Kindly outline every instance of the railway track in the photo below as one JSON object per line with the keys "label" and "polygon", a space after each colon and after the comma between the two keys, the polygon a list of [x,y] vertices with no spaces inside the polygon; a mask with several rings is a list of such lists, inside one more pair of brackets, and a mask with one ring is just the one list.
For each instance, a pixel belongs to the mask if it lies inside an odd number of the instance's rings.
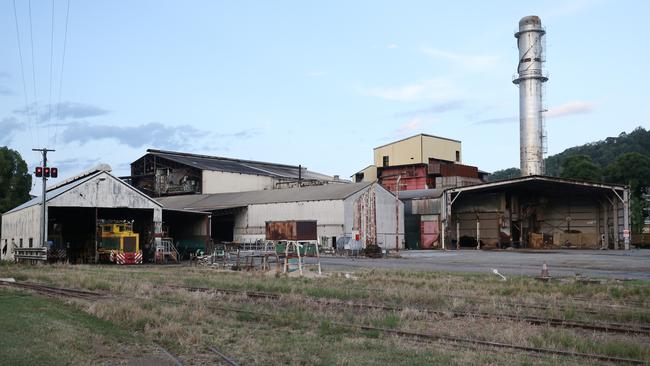
{"label": "railway track", "polygon": [[[545,310],[557,309],[566,310],[572,309],[591,314],[601,314],[605,308],[611,311],[646,309],[648,305],[639,301],[628,301],[624,304],[596,302],[592,299],[581,297],[567,297],[562,299],[573,304],[572,305],[564,304],[545,305],[525,303],[513,301],[500,302],[505,305],[518,306],[518,307]],[[480,303],[492,303],[492,299],[487,297],[456,295],[441,295],[442,297],[470,301],[474,301]],[[364,291],[380,293],[385,290],[378,288],[348,287],[342,287],[345,289],[360,291]],[[580,307],[579,310],[575,308]]]}
{"label": "railway track", "polygon": [[[383,328],[366,325],[338,322],[333,322],[332,324],[350,329],[354,329],[370,331],[376,331],[385,334],[413,339],[417,341],[429,343],[434,341],[439,342],[453,346],[458,346],[474,350],[479,349],[485,349],[502,351],[506,350],[522,352],[535,355],[557,355],[567,357],[603,361],[614,363],[641,365],[646,365],[649,363],[643,360],[599,354],[594,354],[557,349],[523,346],[506,343],[489,341],[478,339],[456,337],[439,334],[417,332],[406,329],[399,329]],[[216,305],[207,306],[212,309],[228,312],[241,313],[258,316],[258,319],[266,321],[278,317],[276,314],[247,310]],[[235,363],[229,365],[238,365]]]}
{"label": "railway track", "polygon": [[[495,319],[527,322],[534,325],[547,325],[555,327],[568,328],[576,328],[594,331],[605,332],[631,334],[638,334],[650,336],[650,326],[642,325],[633,327],[628,324],[618,323],[592,323],[580,321],[572,321],[563,319],[525,315],[518,315],[498,313],[478,312],[465,312],[442,310],[424,309],[412,308],[432,315],[448,317],[471,317],[489,319]],[[281,300],[281,295],[276,293],[203,287],[173,285],[165,287],[176,289],[183,289],[189,291],[222,293],[232,295],[243,295],[252,298],[260,299]],[[335,305],[366,309],[376,309],[384,311],[400,312],[407,309],[406,307],[377,304],[357,303],[319,299],[309,299],[323,305]]]}
{"label": "railway track", "polygon": [[62,296],[90,300],[95,300],[106,297],[107,295],[101,293],[83,290],[66,288],[25,282],[16,282],[0,281],[0,286],[11,287],[31,290],[38,293],[49,296]]}
{"label": "railway track", "polygon": [[[600,354],[595,354],[556,349],[532,347],[477,339],[456,337],[441,334],[425,333],[404,329],[383,328],[359,324],[335,322],[331,323],[346,328],[379,332],[385,334],[408,338],[429,343],[434,341],[473,349],[508,350],[540,355],[544,354],[603,361],[614,363],[635,364],[648,364],[642,360],[618,357]],[[49,296],[68,296],[90,300],[104,297],[107,295],[95,292],[20,282],[0,282],[0,285],[31,290]],[[255,291],[246,291],[185,286],[172,286],[168,288],[180,288],[191,291],[214,292],[243,295],[254,298],[279,299],[281,295],[277,294]],[[245,313],[260,316],[261,321],[278,317],[278,315],[215,305],[209,305],[210,308],[231,312]],[[402,308],[381,305],[361,304],[353,304],[342,302],[337,304],[396,311]],[[211,352],[216,354],[226,363],[232,366],[238,366],[237,362],[231,359],[213,347],[207,347]],[[178,366],[183,364],[160,345],[156,345]],[[183,303],[170,302],[179,305]]]}

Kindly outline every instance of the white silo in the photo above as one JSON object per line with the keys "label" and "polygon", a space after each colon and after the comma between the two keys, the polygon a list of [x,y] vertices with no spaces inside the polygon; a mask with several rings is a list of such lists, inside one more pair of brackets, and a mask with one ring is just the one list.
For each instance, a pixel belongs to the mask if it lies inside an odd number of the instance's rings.
{"label": "white silo", "polygon": [[519,54],[519,59],[516,78],[512,82],[518,85],[520,97],[520,160],[521,176],[544,175],[544,162],[543,158],[545,147],[545,140],[543,120],[542,86],[548,79],[543,69],[545,53],[545,30],[542,26],[540,18],[534,15],[523,17],[519,22],[519,31],[514,34],[517,39]]}

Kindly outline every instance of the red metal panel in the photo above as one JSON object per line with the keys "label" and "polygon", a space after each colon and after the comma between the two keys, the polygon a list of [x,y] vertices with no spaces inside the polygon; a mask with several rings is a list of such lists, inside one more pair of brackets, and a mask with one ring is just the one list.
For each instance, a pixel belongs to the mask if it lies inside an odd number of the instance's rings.
{"label": "red metal panel", "polygon": [[[423,215],[420,225],[421,239],[421,249],[430,249],[438,245],[439,231],[439,223],[436,215]],[[433,218],[431,219],[425,219],[427,218]]]}
{"label": "red metal panel", "polygon": [[421,164],[414,165],[382,168],[380,178],[380,184],[385,188],[395,193],[398,176],[400,177],[400,184],[399,191],[422,189],[427,189],[427,165]]}
{"label": "red metal panel", "polygon": [[266,240],[288,240],[292,241],[307,240],[317,240],[317,222],[310,220],[294,221],[296,220],[291,220],[287,221],[266,221]]}

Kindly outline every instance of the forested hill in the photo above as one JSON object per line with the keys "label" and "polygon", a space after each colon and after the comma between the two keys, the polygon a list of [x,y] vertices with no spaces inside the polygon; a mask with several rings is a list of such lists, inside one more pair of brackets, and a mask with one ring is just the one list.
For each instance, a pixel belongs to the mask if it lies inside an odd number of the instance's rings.
{"label": "forested hill", "polygon": [[[573,156],[586,156],[590,158],[592,162],[603,168],[609,166],[620,156],[627,153],[638,153],[650,157],[650,130],[646,130],[642,126],[629,133],[622,132],[618,137],[609,137],[603,140],[567,149],[558,154],[550,156],[546,159],[546,175],[553,176],[561,176],[561,168],[567,159]],[[490,181],[502,180],[519,176],[519,168],[511,168],[497,171],[489,176]]]}

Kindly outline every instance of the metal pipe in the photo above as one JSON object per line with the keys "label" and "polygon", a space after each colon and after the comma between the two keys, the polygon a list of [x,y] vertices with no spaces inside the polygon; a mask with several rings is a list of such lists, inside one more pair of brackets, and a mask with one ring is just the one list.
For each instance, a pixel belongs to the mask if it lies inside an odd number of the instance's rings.
{"label": "metal pipe", "polygon": [[401,175],[398,175],[396,182],[396,241],[395,245],[396,249],[396,252],[399,253],[399,201],[399,186],[401,178]]}
{"label": "metal pipe", "polygon": [[522,176],[544,174],[543,156],[544,152],[544,144],[542,90],[542,84],[548,80],[543,71],[544,55],[544,41],[545,31],[542,26],[540,18],[536,16],[526,16],[519,21],[519,31],[515,33],[519,51],[519,58],[517,70],[517,76],[512,82],[519,86],[520,102],[520,167]]}

